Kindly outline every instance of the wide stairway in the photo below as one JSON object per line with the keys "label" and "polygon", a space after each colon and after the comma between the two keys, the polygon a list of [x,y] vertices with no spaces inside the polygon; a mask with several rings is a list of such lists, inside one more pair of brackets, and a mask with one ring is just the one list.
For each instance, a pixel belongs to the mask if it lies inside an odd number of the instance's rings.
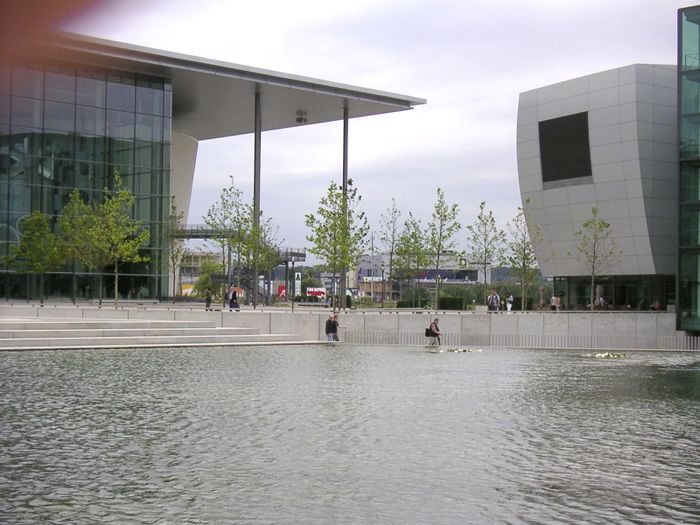
{"label": "wide stairway", "polygon": [[0,351],[20,350],[74,349],[139,348],[200,346],[230,346],[310,343],[300,336],[289,334],[260,334],[256,328],[230,328],[218,327],[215,323],[206,321],[119,320],[51,319],[6,319],[0,319]]}

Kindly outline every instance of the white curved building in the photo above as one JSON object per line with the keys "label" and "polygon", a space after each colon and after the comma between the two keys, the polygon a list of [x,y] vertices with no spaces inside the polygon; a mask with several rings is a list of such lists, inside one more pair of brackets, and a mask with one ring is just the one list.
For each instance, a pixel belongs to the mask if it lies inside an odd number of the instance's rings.
{"label": "white curved building", "polygon": [[522,93],[519,100],[517,131],[517,154],[520,191],[530,230],[537,225],[543,235],[534,245],[543,275],[555,278],[555,291],[564,292],[568,305],[584,306],[590,294],[590,277],[577,254],[575,233],[591,215],[592,207],[598,208],[600,217],[608,221],[622,255],[620,262],[597,281],[600,287],[596,292],[618,307],[635,309],[675,302],[675,279],[678,249],[678,163],[676,66],[636,64],[562,82]]}

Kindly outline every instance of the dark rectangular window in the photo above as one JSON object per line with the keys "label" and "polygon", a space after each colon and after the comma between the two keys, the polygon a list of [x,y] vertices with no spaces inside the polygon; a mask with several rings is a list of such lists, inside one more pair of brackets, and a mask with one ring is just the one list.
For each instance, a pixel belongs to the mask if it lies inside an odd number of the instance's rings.
{"label": "dark rectangular window", "polygon": [[540,153],[543,182],[551,182],[592,176],[588,127],[588,114],[584,112],[539,122],[539,133]]}

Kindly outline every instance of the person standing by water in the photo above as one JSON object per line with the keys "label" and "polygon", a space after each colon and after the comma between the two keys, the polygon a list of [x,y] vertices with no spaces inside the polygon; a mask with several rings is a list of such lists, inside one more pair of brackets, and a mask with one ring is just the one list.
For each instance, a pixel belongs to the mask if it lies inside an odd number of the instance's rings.
{"label": "person standing by water", "polygon": [[331,314],[326,322],[325,327],[325,331],[328,342],[339,341],[338,332],[338,328],[337,315]]}
{"label": "person standing by water", "polygon": [[237,301],[237,294],[236,290],[234,286],[231,286],[228,293],[229,309],[229,311],[233,311],[234,308],[238,311],[240,307]]}
{"label": "person standing by water", "polygon": [[440,346],[441,344],[441,333],[438,326],[439,321],[436,317],[430,325],[429,330],[430,335],[433,339],[432,338],[431,346],[435,345]]}

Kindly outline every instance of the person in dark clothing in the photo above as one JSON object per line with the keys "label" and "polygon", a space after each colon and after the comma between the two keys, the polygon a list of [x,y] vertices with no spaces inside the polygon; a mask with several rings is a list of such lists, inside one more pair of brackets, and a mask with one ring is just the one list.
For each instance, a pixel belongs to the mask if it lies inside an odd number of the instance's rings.
{"label": "person in dark clothing", "polygon": [[229,290],[228,298],[229,300],[229,311],[233,311],[233,309],[239,310],[241,308],[240,307],[237,301],[237,293],[235,287],[231,286]]}
{"label": "person in dark clothing", "polygon": [[212,294],[211,290],[208,288],[206,288],[205,293],[205,311],[211,311]]}
{"label": "person in dark clothing", "polygon": [[431,324],[429,328],[430,334],[433,339],[430,345],[434,345],[441,346],[441,338],[440,340],[441,333],[438,326],[439,320],[438,318],[435,318]]}
{"label": "person in dark clothing", "polygon": [[325,331],[327,338],[328,342],[339,341],[338,332],[338,328],[337,315],[331,314],[326,322],[325,327]]}

